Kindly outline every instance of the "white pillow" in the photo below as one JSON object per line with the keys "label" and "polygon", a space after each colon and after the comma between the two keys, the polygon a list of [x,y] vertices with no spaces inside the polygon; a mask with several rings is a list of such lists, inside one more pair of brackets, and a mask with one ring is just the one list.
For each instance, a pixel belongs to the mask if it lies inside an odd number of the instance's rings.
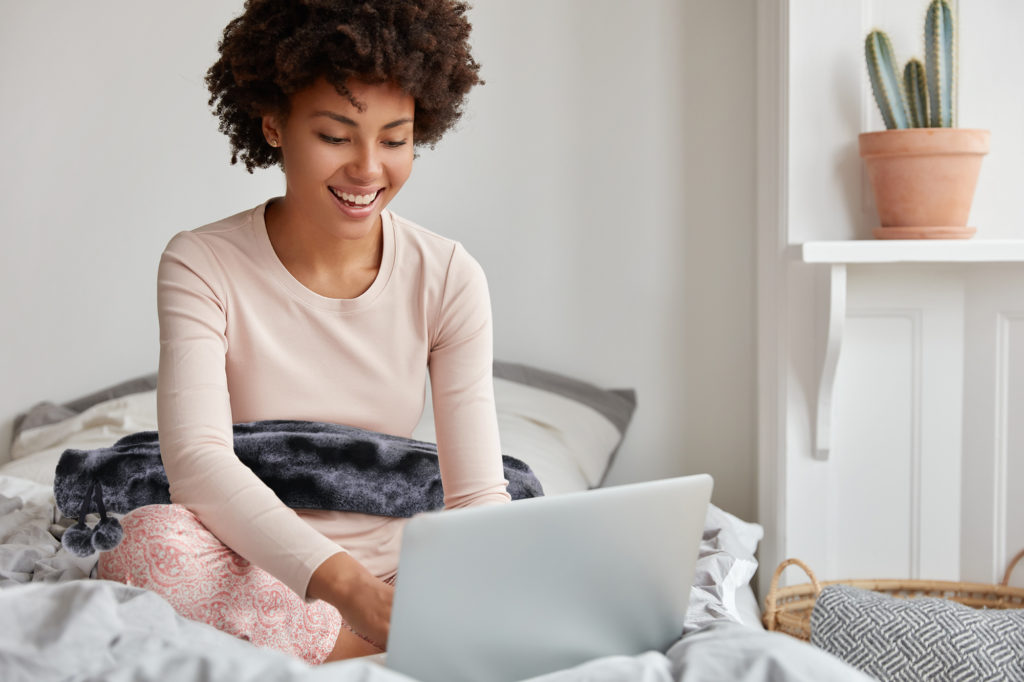
{"label": "white pillow", "polygon": [[[527,365],[496,360],[494,364],[495,393],[503,392],[503,398],[514,402],[513,413],[551,429],[565,442],[590,487],[602,486],[636,408],[636,393],[631,389],[608,390],[575,378]],[[529,393],[508,394],[497,387],[502,381],[533,389]],[[505,406],[499,405],[499,414]]]}
{"label": "white pillow", "polygon": [[81,413],[54,423],[22,430],[11,445],[12,461],[0,467],[0,474],[28,479],[52,487],[57,463],[62,453],[69,448],[86,450],[110,446],[125,435],[157,429],[156,406],[156,391],[152,390],[119,397],[93,405]]}
{"label": "white pillow", "polygon": [[[500,441],[503,454],[517,458],[528,465],[540,481],[546,495],[585,490],[590,486],[567,442],[560,429],[546,422],[531,419],[528,411],[509,409],[509,405],[522,401],[521,389],[525,388],[511,382],[495,379],[495,397]],[[436,443],[436,435],[432,405],[428,389],[423,415],[410,437],[417,440]]]}
{"label": "white pillow", "polygon": [[[495,361],[494,390],[502,451],[530,465],[548,495],[582,490],[600,485],[624,434],[636,404],[632,391],[608,391],[576,379],[525,365]],[[122,437],[137,432],[157,429],[155,390],[139,390],[139,386],[154,385],[155,377],[149,375],[114,386],[65,406],[49,406],[74,408],[55,413],[44,404],[34,409],[25,425],[42,421],[42,425],[18,430],[11,448],[13,461],[0,467],[0,474],[17,476],[51,486],[57,463],[65,448],[86,450],[110,446]],[[424,414],[411,437],[436,443],[429,389]],[[112,395],[119,396],[93,403],[97,399]]]}
{"label": "white pillow", "polygon": [[[527,463],[541,481],[547,495],[583,490],[590,486],[578,462],[586,459],[588,440],[568,427],[577,424],[581,430],[596,424],[596,433],[604,433],[604,443],[598,438],[588,439],[599,451],[610,452],[609,443],[617,442],[617,435],[608,433],[607,421],[598,414],[587,415],[584,408],[578,408],[558,396],[545,397],[544,392],[504,380],[495,379],[495,387],[500,435],[504,452]],[[52,486],[57,463],[64,450],[71,448],[86,450],[110,446],[123,436],[157,428],[155,391],[146,391],[98,403],[79,414],[57,422],[21,431],[12,445],[13,461],[0,467],[0,474],[17,477]],[[436,443],[432,408],[428,397],[423,417],[411,437]],[[543,415],[544,405],[550,405],[549,416]],[[531,395],[538,400],[531,406]]]}
{"label": "white pillow", "polygon": [[[605,472],[609,458],[621,439],[621,434],[611,422],[597,411],[563,396],[530,386],[495,377],[494,382],[496,401],[499,406],[499,429],[505,454],[519,457],[535,470],[550,459],[557,460],[564,458],[573,463],[583,478],[586,487],[594,487],[600,484]],[[519,439],[527,440],[520,445]]]}

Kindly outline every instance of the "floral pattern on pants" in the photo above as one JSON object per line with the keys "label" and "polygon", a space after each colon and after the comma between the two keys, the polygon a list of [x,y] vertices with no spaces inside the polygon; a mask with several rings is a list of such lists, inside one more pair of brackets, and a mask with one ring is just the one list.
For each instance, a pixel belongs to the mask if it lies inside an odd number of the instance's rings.
{"label": "floral pattern on pants", "polygon": [[100,555],[98,572],[100,578],[148,589],[162,595],[182,617],[205,623],[257,645],[281,651],[313,664],[321,664],[333,649],[342,625],[349,629],[335,608],[322,600],[308,603],[280,581],[236,554],[205,528],[194,514],[180,504],[142,506],[121,518],[125,538],[116,548]]}

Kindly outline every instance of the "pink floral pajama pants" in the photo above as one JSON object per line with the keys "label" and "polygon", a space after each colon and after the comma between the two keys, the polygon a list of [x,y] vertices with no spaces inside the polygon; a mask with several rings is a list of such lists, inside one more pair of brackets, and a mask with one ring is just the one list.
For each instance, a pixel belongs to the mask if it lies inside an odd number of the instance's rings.
{"label": "pink floral pajama pants", "polygon": [[323,601],[308,603],[281,582],[232,551],[203,526],[194,514],[179,504],[142,506],[120,519],[125,537],[118,547],[100,555],[98,572],[100,578],[145,588],[158,593],[183,617],[204,623],[257,645],[285,652],[312,664],[322,663],[334,647],[341,627],[348,628],[335,608]]}

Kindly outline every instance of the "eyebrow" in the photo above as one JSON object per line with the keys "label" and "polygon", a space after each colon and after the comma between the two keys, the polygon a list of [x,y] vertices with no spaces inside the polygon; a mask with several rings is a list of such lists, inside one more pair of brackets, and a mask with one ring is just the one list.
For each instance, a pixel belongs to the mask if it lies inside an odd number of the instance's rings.
{"label": "eyebrow", "polygon": [[[330,118],[346,125],[358,128],[359,124],[355,121],[343,115],[331,111],[323,110],[313,112],[312,117],[322,116]],[[403,118],[385,124],[381,129],[391,129],[409,123],[413,123],[413,118]]]}

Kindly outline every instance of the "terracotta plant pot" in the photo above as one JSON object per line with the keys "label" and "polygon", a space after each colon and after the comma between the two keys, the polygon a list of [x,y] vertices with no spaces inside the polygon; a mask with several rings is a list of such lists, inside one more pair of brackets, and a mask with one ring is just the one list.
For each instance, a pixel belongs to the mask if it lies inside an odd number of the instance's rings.
{"label": "terracotta plant pot", "polygon": [[882,227],[874,229],[874,237],[882,239],[938,239],[971,238],[977,229],[966,226],[980,170],[982,158],[989,150],[990,133],[986,130],[950,128],[910,128],[864,133],[859,136],[860,155],[864,158],[869,179],[873,190]]}

